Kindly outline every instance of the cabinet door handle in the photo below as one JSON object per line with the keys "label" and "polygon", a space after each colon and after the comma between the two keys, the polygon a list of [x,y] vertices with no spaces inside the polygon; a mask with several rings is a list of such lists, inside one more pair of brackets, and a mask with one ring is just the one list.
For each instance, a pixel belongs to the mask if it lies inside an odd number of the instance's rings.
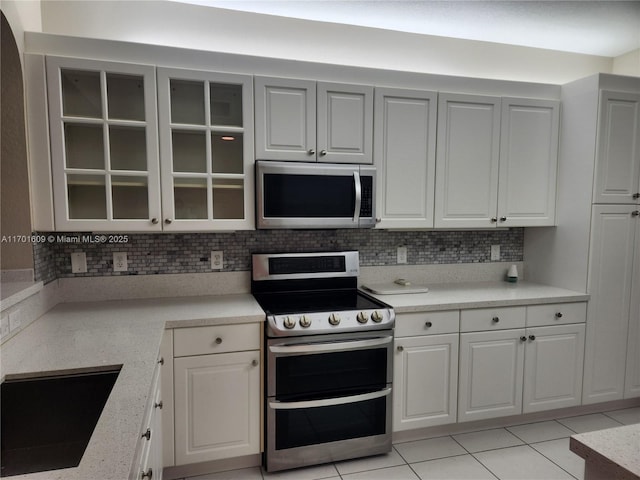
{"label": "cabinet door handle", "polygon": [[257,359],[253,359],[251,363],[252,366],[254,367],[258,366],[258,362],[259,363]]}
{"label": "cabinet door handle", "polygon": [[507,217],[503,216],[499,218],[500,222],[505,222],[507,219]]}
{"label": "cabinet door handle", "polygon": [[520,339],[521,342],[525,342],[527,339],[527,337],[525,336],[521,336]]}
{"label": "cabinet door handle", "polygon": [[165,361],[163,357],[160,357],[157,363],[161,365],[164,365]]}
{"label": "cabinet door handle", "polygon": [[221,337],[217,337],[215,340],[215,342],[217,345],[221,344],[223,340],[222,339]]}
{"label": "cabinet door handle", "polygon": [[495,323],[499,323],[500,320],[499,317],[496,316],[492,318],[492,322]]}
{"label": "cabinet door handle", "polygon": [[427,328],[431,328],[433,324],[432,323],[431,321],[427,321],[426,323],[425,321],[425,327]]}
{"label": "cabinet door handle", "polygon": [[559,319],[563,317],[563,314],[561,312],[557,312],[555,315],[555,317]]}
{"label": "cabinet door handle", "polygon": [[168,218],[167,217],[164,221],[164,223],[168,225],[172,223],[172,219]]}
{"label": "cabinet door handle", "polygon": [[163,407],[163,401],[158,401],[160,402],[154,403],[154,408],[157,408],[162,409]]}
{"label": "cabinet door handle", "polygon": [[402,345],[398,345],[400,346],[397,346],[397,351],[400,352],[404,351],[404,347]]}
{"label": "cabinet door handle", "polygon": [[150,440],[151,436],[151,430],[148,428],[144,434],[142,434],[141,438],[147,438],[145,439]]}
{"label": "cabinet door handle", "polygon": [[634,210],[631,214],[632,217],[636,217],[640,216],[640,211],[636,210],[635,212]]}
{"label": "cabinet door handle", "polygon": [[497,218],[496,217],[492,217],[490,221],[492,222],[490,223],[495,223],[497,222]]}
{"label": "cabinet door handle", "polygon": [[529,340],[534,341],[536,339],[535,335],[530,335],[529,338]]}
{"label": "cabinet door handle", "polygon": [[635,199],[639,199],[640,197],[640,193],[636,193],[632,195],[632,198]]}
{"label": "cabinet door handle", "polygon": [[151,480],[153,477],[153,471],[151,467],[146,471],[147,472],[143,471],[141,473],[141,480],[147,479]]}
{"label": "cabinet door handle", "polygon": [[310,156],[315,155],[316,152],[315,149],[309,149],[307,153]]}
{"label": "cabinet door handle", "polygon": [[326,151],[328,150],[324,150],[324,149],[319,152],[320,156],[326,156],[328,152]]}
{"label": "cabinet door handle", "polygon": [[155,217],[151,219],[151,223],[155,225],[159,223],[159,222],[158,218],[155,218]]}

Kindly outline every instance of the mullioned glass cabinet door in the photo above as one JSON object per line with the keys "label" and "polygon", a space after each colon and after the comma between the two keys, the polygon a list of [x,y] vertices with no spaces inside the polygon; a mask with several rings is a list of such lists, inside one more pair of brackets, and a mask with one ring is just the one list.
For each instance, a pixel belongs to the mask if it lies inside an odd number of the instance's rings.
{"label": "mullioned glass cabinet door", "polygon": [[253,101],[251,76],[162,68],[157,68],[163,215],[164,230],[186,231],[252,229],[254,224],[253,211]]}
{"label": "mullioned glass cabinet door", "polygon": [[150,66],[57,57],[46,57],[55,219],[56,231],[154,231],[161,230],[160,180],[159,176],[155,68]]}

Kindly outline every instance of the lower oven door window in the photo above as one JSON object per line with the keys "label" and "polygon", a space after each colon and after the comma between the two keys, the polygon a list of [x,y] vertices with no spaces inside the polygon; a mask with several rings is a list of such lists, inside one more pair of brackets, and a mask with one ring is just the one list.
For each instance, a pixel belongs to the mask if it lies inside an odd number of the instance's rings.
{"label": "lower oven door window", "polygon": [[275,433],[275,450],[280,450],[365,437],[371,437],[388,433],[388,413],[391,388],[385,388],[379,391],[346,397],[297,402],[269,402],[269,419],[276,427],[270,431]]}

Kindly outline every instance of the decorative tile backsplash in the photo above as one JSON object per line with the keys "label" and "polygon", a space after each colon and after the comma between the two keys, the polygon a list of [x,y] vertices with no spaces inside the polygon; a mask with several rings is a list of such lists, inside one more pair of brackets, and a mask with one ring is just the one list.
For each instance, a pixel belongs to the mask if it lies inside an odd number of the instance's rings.
{"label": "decorative tile backsplash", "polygon": [[[136,234],[106,235],[86,233],[41,233],[46,241],[34,243],[35,278],[47,283],[57,278],[120,275],[146,275],[176,273],[211,272],[210,251],[223,250],[224,264],[223,271],[249,271],[251,266],[251,254],[258,252],[286,252],[359,250],[361,266],[375,266],[396,265],[397,246],[407,246],[407,263],[411,265],[473,263],[490,262],[490,245],[501,245],[501,261],[514,262],[523,260],[524,228],[515,228],[506,230],[486,231],[426,231],[348,230],[263,230],[222,233],[160,234]],[[86,253],[88,272],[80,274],[72,274],[70,254],[81,251]],[[113,252],[127,252],[128,272],[113,272]]]}

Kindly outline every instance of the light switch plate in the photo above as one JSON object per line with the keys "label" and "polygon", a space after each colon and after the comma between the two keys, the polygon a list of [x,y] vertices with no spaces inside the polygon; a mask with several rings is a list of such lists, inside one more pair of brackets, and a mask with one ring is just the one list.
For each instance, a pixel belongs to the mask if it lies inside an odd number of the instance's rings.
{"label": "light switch plate", "polygon": [[120,272],[128,270],[128,266],[127,253],[125,252],[113,252],[113,272]]}
{"label": "light switch plate", "polygon": [[211,254],[211,269],[214,270],[222,270],[223,268],[223,251],[212,251]]}
{"label": "light switch plate", "polygon": [[491,245],[490,260],[493,261],[499,261],[500,259],[500,245]]}
{"label": "light switch plate", "polygon": [[406,264],[407,262],[407,247],[405,246],[401,246],[397,248],[397,263],[400,264]]}
{"label": "light switch plate", "polygon": [[76,252],[71,254],[71,261],[72,273],[86,273],[87,271],[86,254],[83,252]]}

